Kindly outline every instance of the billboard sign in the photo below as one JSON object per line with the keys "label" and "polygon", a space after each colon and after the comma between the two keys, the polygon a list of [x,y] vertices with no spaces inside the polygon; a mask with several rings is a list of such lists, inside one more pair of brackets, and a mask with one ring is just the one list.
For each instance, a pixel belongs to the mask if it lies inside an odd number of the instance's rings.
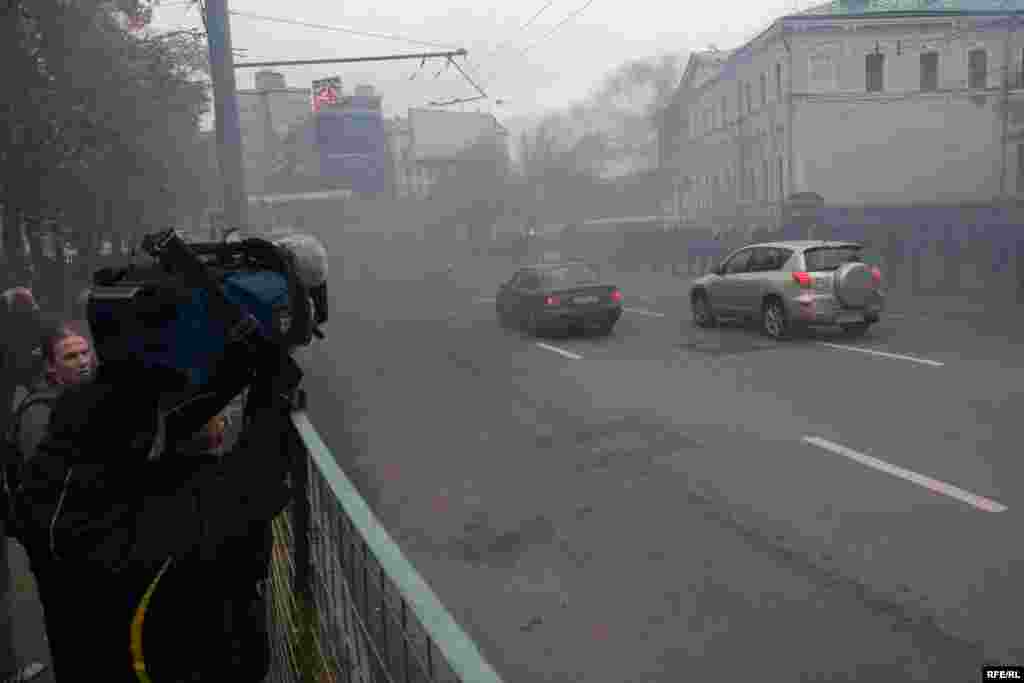
{"label": "billboard sign", "polygon": [[312,109],[314,113],[319,112],[322,108],[337,104],[341,94],[341,81],[340,77],[332,77],[324,79],[314,80],[312,87]]}
{"label": "billboard sign", "polygon": [[336,106],[321,109],[317,114],[316,129],[318,147],[320,151],[321,176],[339,180],[355,193],[376,194],[384,192],[390,187],[390,155],[387,144],[387,136],[379,96],[367,97],[342,97]]}

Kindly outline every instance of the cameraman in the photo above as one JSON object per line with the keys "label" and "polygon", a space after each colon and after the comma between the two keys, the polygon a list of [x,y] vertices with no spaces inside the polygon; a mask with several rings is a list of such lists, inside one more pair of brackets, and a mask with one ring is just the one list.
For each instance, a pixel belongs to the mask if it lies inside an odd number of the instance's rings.
{"label": "cameraman", "polygon": [[[222,679],[233,665],[209,657],[211,643],[224,643],[223,653],[231,651],[222,625],[223,597],[231,588],[231,572],[218,571],[221,546],[249,537],[251,525],[269,522],[284,509],[291,495],[284,481],[289,466],[283,454],[276,451],[290,406],[280,397],[293,389],[295,381],[277,382],[279,374],[295,378],[294,370],[283,359],[279,367],[264,366],[254,379],[250,405],[252,421],[235,448],[218,463],[198,462],[192,468],[179,460],[152,459],[171,434],[192,434],[195,419],[226,397],[202,398],[176,414],[168,414],[161,403],[178,388],[156,371],[102,364],[93,383],[68,388],[57,401],[48,435],[40,445],[37,457],[28,463],[17,510],[17,534],[27,550],[43,603],[53,664],[59,677],[96,669],[106,681],[136,681],[140,670],[154,683]],[[231,368],[218,384],[233,396],[238,383],[255,364]],[[265,671],[256,671],[249,680],[260,680]]]}
{"label": "cameraman", "polygon": [[[288,398],[297,387],[302,374],[287,352],[237,341],[228,344],[202,394],[187,395],[180,374],[123,360],[102,362],[92,382],[66,388],[55,405],[48,432],[26,469],[16,506],[16,535],[26,548],[43,603],[52,660],[57,676],[69,678],[86,673],[114,682],[257,681],[266,675],[267,655],[262,651],[244,672],[229,657],[231,636],[223,627],[224,598],[238,579],[223,569],[222,547],[250,541],[253,527],[267,524],[284,509],[292,495],[285,481],[290,464],[279,449],[291,406]],[[235,447],[218,462],[164,459],[165,446],[190,438],[247,386],[249,420]]]}

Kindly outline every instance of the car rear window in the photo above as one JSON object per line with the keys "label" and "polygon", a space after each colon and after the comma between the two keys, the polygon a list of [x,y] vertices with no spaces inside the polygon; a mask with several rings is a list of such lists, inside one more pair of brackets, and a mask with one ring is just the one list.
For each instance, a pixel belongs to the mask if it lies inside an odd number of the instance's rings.
{"label": "car rear window", "polygon": [[849,246],[827,247],[822,247],[810,249],[804,252],[804,258],[807,270],[812,272],[819,271],[831,271],[846,263],[854,261],[863,261],[863,247],[850,245]]}
{"label": "car rear window", "polygon": [[594,269],[584,264],[573,264],[547,269],[544,273],[544,283],[550,287],[571,287],[586,284],[593,284],[598,282],[598,275]]}

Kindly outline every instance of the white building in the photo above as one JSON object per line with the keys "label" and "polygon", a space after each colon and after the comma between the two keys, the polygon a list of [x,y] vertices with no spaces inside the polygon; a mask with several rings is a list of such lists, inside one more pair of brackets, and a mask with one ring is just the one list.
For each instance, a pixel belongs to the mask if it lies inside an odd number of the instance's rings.
{"label": "white building", "polygon": [[237,95],[244,154],[243,160],[247,193],[258,194],[264,190],[267,178],[274,173],[283,162],[284,149],[282,143],[290,131],[303,125],[312,115],[312,88],[288,88],[283,74],[271,71],[259,71],[255,77],[255,88],[251,90],[238,90]]}
{"label": "white building", "polygon": [[[666,114],[664,162],[675,177],[677,209],[697,222],[735,216],[739,222],[772,222],[783,198],[799,192],[817,192],[828,204],[849,206],[933,202],[983,201],[1024,191],[1024,145],[1017,144],[1024,125],[1024,23],[1016,9],[999,13],[976,6],[966,10],[878,11],[870,5],[837,2],[779,20],[747,44],[729,53],[702,52],[691,56],[674,102]],[[1008,74],[1007,88],[1002,88],[1002,73]]]}
{"label": "white building", "polygon": [[459,112],[435,109],[421,109],[411,108],[409,112],[408,123],[402,138],[403,144],[409,145],[398,154],[401,164],[397,170],[398,184],[409,188],[409,195],[422,198],[430,195],[431,188],[446,174],[453,173],[461,159],[465,159],[475,145],[483,144],[500,155],[498,160],[507,168],[509,161],[508,132],[492,114],[477,112]]}

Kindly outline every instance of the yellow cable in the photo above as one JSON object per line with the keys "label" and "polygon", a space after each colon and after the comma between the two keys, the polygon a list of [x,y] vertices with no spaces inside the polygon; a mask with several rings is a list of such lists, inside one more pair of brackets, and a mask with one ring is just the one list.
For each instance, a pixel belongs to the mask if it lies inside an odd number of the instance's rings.
{"label": "yellow cable", "polygon": [[130,629],[130,647],[134,669],[139,683],[152,683],[147,671],[144,657],[142,639],[144,621],[151,597],[164,573],[171,564],[172,558],[168,557],[158,573],[148,587],[135,611]]}

